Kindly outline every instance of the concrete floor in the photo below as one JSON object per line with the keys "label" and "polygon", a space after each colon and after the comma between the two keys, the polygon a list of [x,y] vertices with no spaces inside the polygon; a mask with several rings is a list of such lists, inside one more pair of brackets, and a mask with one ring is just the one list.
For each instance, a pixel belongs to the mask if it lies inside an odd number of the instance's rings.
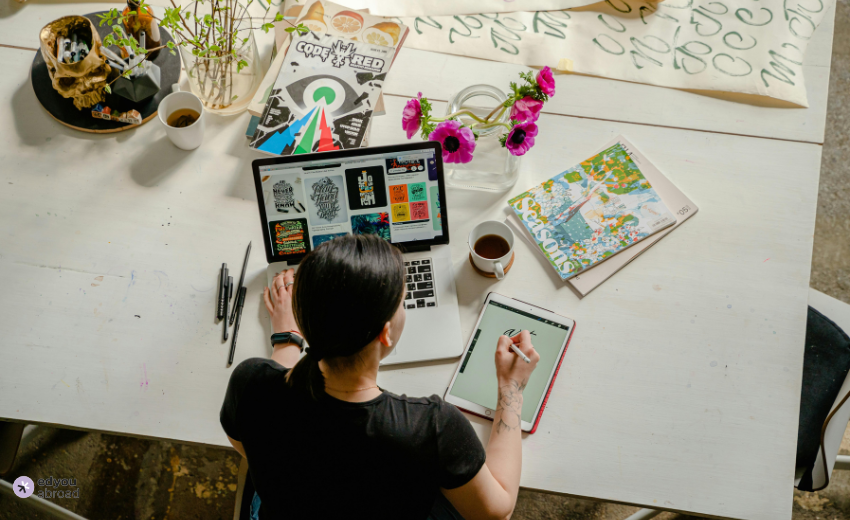
{"label": "concrete floor", "polygon": [[[41,428],[33,440],[19,455],[13,475],[75,477],[81,491],[79,499],[54,499],[57,504],[92,520],[231,519],[233,515],[239,456],[235,452],[101,434]],[[850,178],[847,174],[850,161],[850,0],[838,0],[825,142],[823,156],[811,278],[810,286],[850,304]],[[637,510],[633,507],[521,491],[514,519],[622,520]],[[850,520],[850,471],[836,472],[829,487],[820,493],[794,493],[793,520]],[[24,501],[0,494],[0,520],[36,520],[48,517],[25,506]],[[684,520],[695,517],[665,513],[658,520]],[[850,455],[850,433],[849,429],[841,450]]]}

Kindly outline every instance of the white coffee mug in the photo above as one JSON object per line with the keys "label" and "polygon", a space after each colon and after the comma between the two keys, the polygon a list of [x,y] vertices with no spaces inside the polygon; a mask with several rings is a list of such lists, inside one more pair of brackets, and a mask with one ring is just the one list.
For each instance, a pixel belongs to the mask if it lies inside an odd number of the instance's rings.
{"label": "white coffee mug", "polygon": [[[475,226],[471,231],[468,238],[468,243],[473,263],[480,271],[487,273],[493,273],[497,279],[502,280],[505,276],[505,270],[510,264],[514,251],[514,235],[512,231],[505,223],[497,221],[485,221]],[[485,258],[476,252],[475,247],[478,240],[487,235],[497,235],[507,242],[509,249],[507,253],[497,258]]]}
{"label": "white coffee mug", "polygon": [[[158,108],[158,116],[164,127],[167,135],[174,145],[184,150],[192,150],[200,146],[203,140],[204,132],[204,109],[203,104],[199,98],[190,92],[179,92],[175,91],[164,98]],[[172,113],[181,109],[190,109],[196,111],[200,117],[191,125],[184,127],[174,127],[167,124],[167,120]]]}

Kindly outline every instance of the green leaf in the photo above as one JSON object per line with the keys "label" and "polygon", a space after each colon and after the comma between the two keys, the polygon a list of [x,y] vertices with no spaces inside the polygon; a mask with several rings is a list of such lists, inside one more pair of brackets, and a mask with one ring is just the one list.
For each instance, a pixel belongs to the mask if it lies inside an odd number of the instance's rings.
{"label": "green leaf", "polygon": [[249,65],[247,61],[243,59],[237,62],[237,74],[239,71],[240,73],[243,68],[248,66]]}
{"label": "green leaf", "polygon": [[267,23],[261,25],[261,29],[266,33],[268,33],[270,29],[274,27],[273,23]]}
{"label": "green leaf", "polygon": [[166,44],[169,49],[173,49],[175,48],[175,44],[174,41],[170,41]]}
{"label": "green leaf", "polygon": [[284,18],[282,14],[278,12],[275,17],[274,20],[276,22],[283,21]]}
{"label": "green leaf", "polygon": [[104,88],[105,92],[111,94],[112,92],[111,88],[109,84],[108,84],[104,86]]}

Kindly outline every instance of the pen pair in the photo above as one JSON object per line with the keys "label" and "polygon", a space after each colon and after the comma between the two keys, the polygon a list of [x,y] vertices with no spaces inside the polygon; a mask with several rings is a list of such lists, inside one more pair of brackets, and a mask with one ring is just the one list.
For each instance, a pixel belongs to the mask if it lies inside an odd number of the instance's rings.
{"label": "pen pair", "polygon": [[220,286],[219,299],[217,311],[217,317],[223,321],[223,339],[225,342],[228,338],[228,325],[235,325],[228,361],[228,365],[232,364],[234,356],[239,327],[241,323],[241,317],[247,290],[244,284],[247,265],[250,254],[252,243],[249,242],[245,255],[238,285],[236,291],[236,299],[228,320],[228,305],[229,301],[233,296],[233,278],[229,276],[226,263],[222,264],[222,271],[220,277]]}

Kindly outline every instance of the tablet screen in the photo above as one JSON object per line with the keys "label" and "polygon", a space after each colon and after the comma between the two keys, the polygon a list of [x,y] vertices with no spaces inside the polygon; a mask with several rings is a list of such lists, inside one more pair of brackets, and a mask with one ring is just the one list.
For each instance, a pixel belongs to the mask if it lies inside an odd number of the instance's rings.
{"label": "tablet screen", "polygon": [[480,321],[469,348],[461,363],[459,371],[449,394],[496,411],[498,392],[494,359],[498,338],[502,335],[514,336],[523,330],[529,330],[532,342],[540,357],[538,364],[531,376],[523,394],[524,398],[521,419],[527,422],[532,422],[537,405],[546,391],[549,377],[558,361],[558,355],[568,336],[569,329],[567,325],[554,322],[491,300],[488,305]]}

